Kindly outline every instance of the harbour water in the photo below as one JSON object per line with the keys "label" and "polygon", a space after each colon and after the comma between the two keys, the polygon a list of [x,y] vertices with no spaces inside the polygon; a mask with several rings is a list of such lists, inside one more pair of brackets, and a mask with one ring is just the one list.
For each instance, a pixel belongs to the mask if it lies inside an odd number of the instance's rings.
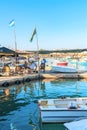
{"label": "harbour water", "polygon": [[40,115],[40,114],[37,103],[38,99],[45,98],[43,99],[50,98],[60,98],[61,96],[68,97],[86,97],[87,95],[87,81],[83,80],[79,80],[79,81],[74,79],[74,80],[53,80],[53,79],[48,81],[46,78],[45,80],[35,81],[18,85],[8,86],[10,87],[4,88],[0,87],[0,130],[39,130],[61,130],[65,130],[63,124],[46,124],[42,125],[39,119]]}

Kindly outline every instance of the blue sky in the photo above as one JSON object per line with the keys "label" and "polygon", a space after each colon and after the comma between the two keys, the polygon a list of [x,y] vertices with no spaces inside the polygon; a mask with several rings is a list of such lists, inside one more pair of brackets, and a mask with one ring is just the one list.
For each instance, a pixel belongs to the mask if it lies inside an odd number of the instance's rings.
{"label": "blue sky", "polygon": [[17,49],[22,50],[36,50],[37,48],[36,41],[37,43],[36,35],[34,38],[31,44],[30,39],[35,26],[37,31],[38,39],[39,49],[46,49],[50,50],[56,49],[60,49],[87,48],[87,0],[0,0],[0,45],[12,48],[15,48],[14,39],[14,27],[10,28],[9,26],[9,22],[13,19],[15,19],[16,36],[17,48]]}

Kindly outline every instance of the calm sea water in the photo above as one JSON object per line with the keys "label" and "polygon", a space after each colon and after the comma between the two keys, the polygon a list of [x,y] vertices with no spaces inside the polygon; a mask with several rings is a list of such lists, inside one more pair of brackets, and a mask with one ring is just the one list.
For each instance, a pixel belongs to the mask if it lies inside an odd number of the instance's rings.
{"label": "calm sea water", "polygon": [[[37,101],[42,98],[46,99],[47,98],[58,98],[62,96],[69,97],[83,97],[87,96],[87,81],[79,80],[80,81],[74,80],[51,80],[49,81],[45,80],[41,80],[39,81],[34,81],[27,83],[14,86],[16,85],[14,85],[7,88],[0,88],[0,130],[54,130],[65,130],[63,124],[49,124],[41,125],[40,121],[39,120],[39,111]],[[41,127],[42,125],[42,129]]]}

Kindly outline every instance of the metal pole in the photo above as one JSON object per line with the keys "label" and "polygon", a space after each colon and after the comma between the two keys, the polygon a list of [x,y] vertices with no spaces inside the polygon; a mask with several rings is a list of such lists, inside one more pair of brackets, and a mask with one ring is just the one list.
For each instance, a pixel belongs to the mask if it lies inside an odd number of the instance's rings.
{"label": "metal pole", "polygon": [[16,54],[17,48],[16,37],[16,33],[15,24],[14,27],[14,36],[15,48],[15,60],[17,64],[17,52]]}
{"label": "metal pole", "polygon": [[37,50],[38,62],[38,74],[40,74],[39,63],[39,51],[38,38],[37,33],[36,33],[37,45]]}

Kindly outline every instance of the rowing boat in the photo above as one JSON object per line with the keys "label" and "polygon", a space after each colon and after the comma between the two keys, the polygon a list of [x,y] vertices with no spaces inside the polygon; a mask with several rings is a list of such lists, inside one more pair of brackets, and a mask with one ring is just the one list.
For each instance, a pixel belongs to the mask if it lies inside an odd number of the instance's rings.
{"label": "rowing boat", "polygon": [[68,98],[60,99],[62,98],[56,99],[42,99],[38,100],[38,101],[40,112],[42,123],[52,123],[61,122],[65,122],[72,121],[78,118],[85,117],[87,117],[87,98],[83,97],[85,98]]}

